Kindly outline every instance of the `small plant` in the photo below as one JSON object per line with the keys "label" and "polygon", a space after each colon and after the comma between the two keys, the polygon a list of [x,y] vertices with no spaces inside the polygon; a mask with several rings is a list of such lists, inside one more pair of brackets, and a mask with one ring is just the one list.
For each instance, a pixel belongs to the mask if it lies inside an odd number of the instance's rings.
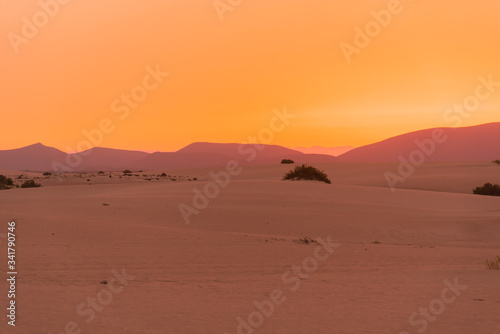
{"label": "small plant", "polygon": [[297,166],[291,171],[286,174],[283,178],[283,180],[315,180],[324,182],[328,184],[332,184],[326,173],[306,164],[301,165]]}
{"label": "small plant", "polygon": [[167,177],[167,174],[165,173],[163,173],[159,176],[163,177]]}
{"label": "small plant", "polygon": [[41,187],[41,184],[37,183],[33,180],[28,180],[24,182],[21,186],[21,188],[30,188]]}
{"label": "small plant", "polygon": [[49,172],[46,172],[42,174],[45,176],[50,176],[53,174]]}
{"label": "small plant", "polygon": [[372,244],[381,244],[381,242],[377,241],[373,241]]}
{"label": "small plant", "polygon": [[130,174],[133,172],[131,171],[127,169],[128,170],[124,170],[123,173],[124,174]]}
{"label": "small plant", "polygon": [[499,270],[500,268],[500,256],[497,256],[497,259],[492,261],[486,260],[486,265],[487,269],[492,269]]}
{"label": "small plant", "polygon": [[494,160],[493,163],[500,165],[500,160]]}
{"label": "small plant", "polygon": [[99,171],[98,174],[105,174],[105,172],[103,171]]}
{"label": "small plant", "polygon": [[489,183],[485,183],[484,186],[475,188],[473,191],[474,194],[492,196],[500,196],[500,185],[496,184]]}
{"label": "small plant", "polygon": [[12,185],[13,187],[14,185],[13,180],[10,178],[5,177],[4,175],[0,175],[0,190],[3,189],[10,189]]}
{"label": "small plant", "polygon": [[281,162],[281,164],[293,164],[294,162],[293,160],[289,159],[283,159]]}
{"label": "small plant", "polygon": [[110,204],[106,203],[101,204],[104,206],[110,206],[108,205]]}
{"label": "small plant", "polygon": [[321,244],[317,241],[309,237],[304,237],[303,239],[299,239],[298,242],[299,242],[307,244],[316,244],[320,245]]}

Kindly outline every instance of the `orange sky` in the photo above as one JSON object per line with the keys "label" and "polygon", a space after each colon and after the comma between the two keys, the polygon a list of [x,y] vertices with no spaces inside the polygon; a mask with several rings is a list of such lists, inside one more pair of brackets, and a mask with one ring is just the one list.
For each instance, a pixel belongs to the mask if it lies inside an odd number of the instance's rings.
{"label": "orange sky", "polygon": [[[474,2],[469,0],[401,1],[401,9],[370,43],[348,63],[340,48],[342,42],[353,44],[356,25],[362,28],[373,19],[369,12],[385,9],[391,1],[365,0],[361,1],[247,0],[223,14],[222,22],[211,0],[128,1],[124,0],[67,0],[45,23],[39,2],[31,0],[0,0],[0,74],[1,125],[0,149],[16,148],[38,142],[67,151],[86,139],[81,130],[97,129],[102,119],[110,119],[114,129],[103,135],[100,146],[117,148],[166,151],[175,150],[195,141],[242,142],[269,125],[274,108],[285,108],[297,116],[284,131],[275,134],[274,144],[289,146],[360,146],[395,135],[424,128],[455,125],[444,120],[443,115],[447,109],[475,92],[479,76],[488,77],[500,82],[500,0]],[[114,101],[141,84],[148,73],[146,67],[156,68],[170,74],[122,120],[111,106]],[[500,87],[462,122],[462,126],[499,121],[500,92]],[[40,20],[38,32],[23,41],[23,16],[32,22],[34,16]],[[50,4],[56,0],[41,0]]]}

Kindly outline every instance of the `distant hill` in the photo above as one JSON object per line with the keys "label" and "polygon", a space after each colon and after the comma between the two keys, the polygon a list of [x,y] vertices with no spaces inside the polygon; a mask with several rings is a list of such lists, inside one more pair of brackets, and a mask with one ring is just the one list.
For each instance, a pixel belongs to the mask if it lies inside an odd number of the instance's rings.
{"label": "distant hill", "polygon": [[334,162],[336,158],[326,155],[306,154],[283,147],[274,145],[254,145],[203,143],[194,143],[176,152],[159,152],[151,153],[103,148],[98,147],[84,152],[69,154],[50,147],[45,146],[40,143],[23,148],[10,150],[0,150],[0,169],[30,171],[112,171],[128,169],[141,170],[150,170],[215,166],[225,166],[229,160],[237,160],[241,165],[260,164],[279,164],[283,158],[293,159],[298,163]]}
{"label": "distant hill", "polygon": [[[57,171],[112,171],[128,169],[141,170],[152,170],[217,166],[225,166],[229,160],[236,160],[242,165],[258,165],[279,164],[282,159],[291,159],[298,163],[366,162],[397,162],[400,156],[408,159],[413,152],[430,150],[432,154],[426,154],[426,161],[490,161],[500,159],[500,123],[490,123],[476,126],[460,128],[443,128],[429,129],[413,132],[390,138],[380,142],[354,149],[337,157],[325,154],[309,154],[277,145],[202,143],[193,143],[175,152],[161,152],[149,153],[96,147],[91,150],[74,154],[68,154],[57,149],[45,146],[40,143],[17,149],[7,150],[0,150],[0,169],[28,171],[54,171],[54,165],[58,166]],[[436,133],[440,133],[443,139],[436,143],[433,139]]]}
{"label": "distant hill", "polygon": [[244,144],[246,145],[231,143],[227,144],[215,143],[202,143],[198,142],[189,145],[178,151],[178,153],[209,153],[223,155],[238,161],[243,165],[251,164],[256,165],[271,164],[278,163],[283,159],[291,159],[298,163],[310,163],[335,162],[336,158],[332,156],[321,154],[305,154],[299,151],[276,145]]}
{"label": "distant hill", "polygon": [[442,131],[443,138],[447,138],[441,143],[436,143],[435,152],[429,155],[426,154],[426,161],[490,161],[500,159],[500,123],[491,123],[482,125],[460,128],[445,128],[429,129],[413,132],[390,138],[380,142],[357,148],[338,157],[338,161],[353,162],[389,162],[398,161],[398,157],[402,156],[407,159],[414,150],[423,150],[417,146],[417,142],[423,142],[428,143],[433,137],[433,133]]}
{"label": "distant hill", "polygon": [[80,167],[83,170],[105,170],[109,171],[114,170],[123,170],[124,166],[128,166],[133,164],[137,161],[151,155],[145,152],[113,149],[97,147],[87,151],[80,153],[83,158]]}
{"label": "distant hill", "polygon": [[0,150],[0,169],[2,169],[36,171],[42,171],[51,170],[52,163],[55,162],[64,163],[66,158],[66,153],[56,149],[42,145],[40,142],[36,144],[21,148],[9,150]]}

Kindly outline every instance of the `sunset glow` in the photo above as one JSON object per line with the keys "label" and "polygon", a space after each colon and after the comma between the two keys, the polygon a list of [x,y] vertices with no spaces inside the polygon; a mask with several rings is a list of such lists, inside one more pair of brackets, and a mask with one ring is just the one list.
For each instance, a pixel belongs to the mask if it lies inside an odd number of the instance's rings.
{"label": "sunset glow", "polygon": [[[23,37],[24,16],[30,21],[41,8],[39,2],[2,0],[0,4],[1,63],[0,98],[2,102],[2,131],[0,135],[0,149],[10,149],[40,142],[64,151],[74,148],[85,137],[82,131],[99,128],[103,118],[113,121],[98,146],[126,149],[173,151],[196,141],[217,142],[243,142],[269,124],[274,109],[285,108],[297,116],[286,130],[276,134],[273,143],[289,147],[306,146],[361,146],[396,135],[425,128],[457,125],[444,117],[447,110],[475,93],[480,77],[500,81],[499,1],[401,1],[399,10],[377,34],[348,62],[341,49],[341,43],[355,44],[356,26],[363,30],[374,17],[372,13],[387,9],[391,1],[366,1],[350,3],[344,1],[308,2],[295,0],[283,1],[245,1],[220,15],[210,0],[162,1],[65,1],[30,38]],[[462,126],[499,121],[500,82],[490,96],[463,119]],[[145,85],[147,89],[136,89],[135,94],[148,94],[125,114],[123,94],[130,95],[135,87]],[[168,74],[155,79],[151,72],[157,69]],[[21,43],[17,36],[25,38]]]}

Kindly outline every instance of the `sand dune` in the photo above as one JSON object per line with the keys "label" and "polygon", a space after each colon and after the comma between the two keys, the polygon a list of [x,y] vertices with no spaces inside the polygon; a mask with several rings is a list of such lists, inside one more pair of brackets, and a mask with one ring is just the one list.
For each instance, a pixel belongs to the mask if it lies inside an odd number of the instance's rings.
{"label": "sand dune", "polygon": [[[424,325],[409,324],[409,316],[439,299],[448,282],[466,286],[434,321],[427,321],[426,333],[498,333],[498,312],[500,308],[499,272],[485,269],[484,260],[500,255],[500,199],[463,193],[455,184],[469,171],[487,178],[493,177],[500,167],[476,163],[472,164],[432,164],[418,171],[415,189],[400,189],[394,192],[380,184],[380,176],[387,164],[322,164],[334,182],[330,185],[311,181],[280,181],[281,176],[290,166],[248,166],[186,224],[178,208],[178,204],[192,204],[195,189],[202,191],[210,179],[211,168],[184,169],[170,172],[185,177],[176,181],[150,181],[113,178],[110,184],[46,186],[41,188],[0,191],[0,210],[4,220],[14,218],[18,220],[19,284],[19,327],[7,333],[60,333],[71,320],[85,333],[238,333],[238,316],[246,320],[257,309],[254,303],[269,300],[272,291],[279,288],[284,299],[254,332],[261,333],[414,333]],[[79,316],[76,308],[109,287],[98,283],[113,278],[112,270],[123,271],[133,277],[88,324],[89,315]],[[298,280],[290,268],[314,256],[317,245],[298,242],[305,237],[328,240],[340,246],[313,271]],[[437,174],[445,180],[436,186]],[[447,192],[445,183],[456,192]],[[199,181],[186,181],[195,176]],[[411,178],[405,186],[411,188]]]}
{"label": "sand dune", "polygon": [[500,141],[500,123],[491,123],[482,125],[460,128],[443,128],[422,130],[387,139],[383,141],[357,148],[338,157],[339,161],[354,162],[382,162],[399,161],[400,157],[410,159],[411,154],[417,151],[423,152],[427,161],[488,161],[500,159],[500,148],[498,144]]}

